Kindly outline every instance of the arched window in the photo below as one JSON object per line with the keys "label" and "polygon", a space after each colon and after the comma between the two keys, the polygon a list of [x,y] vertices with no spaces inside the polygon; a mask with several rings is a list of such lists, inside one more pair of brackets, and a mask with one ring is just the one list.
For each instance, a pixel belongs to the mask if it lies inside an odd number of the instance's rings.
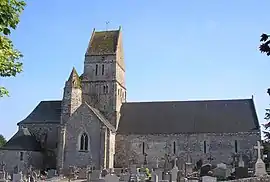
{"label": "arched window", "polygon": [[81,135],[80,142],[80,150],[83,151],[87,151],[88,149],[88,139],[89,141],[88,136],[86,133],[84,133]]}

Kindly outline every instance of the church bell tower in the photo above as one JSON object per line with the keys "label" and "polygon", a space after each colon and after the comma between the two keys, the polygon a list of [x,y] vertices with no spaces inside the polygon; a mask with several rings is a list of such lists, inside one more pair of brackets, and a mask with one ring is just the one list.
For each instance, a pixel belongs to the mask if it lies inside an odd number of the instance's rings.
{"label": "church bell tower", "polygon": [[82,88],[83,102],[86,102],[100,111],[111,123],[111,124],[117,128],[120,117],[120,109],[123,102],[126,102],[125,72],[124,56],[123,51],[122,37],[121,26],[118,30],[100,31],[93,30],[92,34],[85,56],[83,77],[82,78]]}

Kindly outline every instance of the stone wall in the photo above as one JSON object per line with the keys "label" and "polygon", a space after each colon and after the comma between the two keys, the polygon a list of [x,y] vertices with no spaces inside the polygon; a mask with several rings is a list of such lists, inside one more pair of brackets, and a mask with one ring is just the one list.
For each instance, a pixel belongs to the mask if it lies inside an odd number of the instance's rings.
{"label": "stone wall", "polygon": [[[97,118],[85,104],[82,104],[75,112],[70,119],[66,124],[65,142],[64,159],[64,169],[66,169],[70,166],[85,167],[92,163],[98,168],[100,167],[101,159],[100,153],[104,153],[104,151],[101,152],[101,123]],[[84,133],[86,133],[88,137],[88,150],[80,150],[80,136]]]}
{"label": "stone wall", "polygon": [[86,102],[103,112],[104,116],[110,121],[113,126],[118,126],[118,121],[117,116],[120,110],[122,103],[126,101],[125,75],[125,71],[124,67],[120,65],[119,59],[123,60],[123,56],[119,56],[121,52],[120,51],[119,55],[109,55],[87,56],[85,57],[83,78],[82,83],[83,102]]}
{"label": "stone wall", "polygon": [[[149,165],[156,166],[157,159],[162,162],[158,164],[163,165],[162,161],[165,153],[169,153],[173,157],[178,157],[184,161],[191,160],[191,162],[195,164],[201,158],[204,162],[208,162],[208,158],[213,158],[212,163],[214,164],[222,162],[230,163],[232,160],[232,156],[236,151],[243,154],[245,159],[249,161],[249,158],[255,159],[253,147],[260,138],[260,133],[258,132],[251,133],[217,134],[212,133],[192,134],[159,135],[120,135],[116,135],[116,153],[115,155],[117,167],[123,166],[127,166],[130,164],[138,164],[139,167],[143,163],[144,159],[143,151],[147,154],[147,160]],[[188,157],[187,153],[190,153],[190,157]]]}
{"label": "stone wall", "polygon": [[43,157],[42,153],[38,152],[31,151],[27,151],[9,150],[0,150],[0,161],[2,161],[6,164],[5,169],[9,174],[12,174],[15,166],[18,166],[19,171],[21,171],[24,173],[26,173],[30,165],[35,169],[41,169],[42,167],[43,161]]}
{"label": "stone wall", "polygon": [[257,177],[247,178],[234,180],[226,181],[227,182],[269,182],[270,180],[270,176],[265,176],[267,177]]}

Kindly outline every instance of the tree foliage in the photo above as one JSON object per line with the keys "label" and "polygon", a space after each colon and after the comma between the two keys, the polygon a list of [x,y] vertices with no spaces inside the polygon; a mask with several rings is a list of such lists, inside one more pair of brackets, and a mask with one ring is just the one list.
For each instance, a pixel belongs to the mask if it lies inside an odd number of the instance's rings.
{"label": "tree foliage", "polygon": [[[20,20],[19,19],[20,15],[24,9],[24,8],[26,4],[24,1],[18,0],[0,0],[0,77],[13,77],[17,75],[17,73],[23,72],[22,71],[22,63],[19,61],[22,56],[22,55],[19,51],[15,49],[13,44],[9,37],[11,33],[11,30],[15,30]],[[0,84],[0,97],[3,97],[4,95],[8,95],[8,90],[2,86]]]}
{"label": "tree foliage", "polygon": [[6,144],[7,141],[6,140],[3,135],[0,134],[0,147],[1,147]]}
{"label": "tree foliage", "polygon": [[261,40],[260,38],[261,45],[259,46],[259,50],[263,53],[264,53],[268,56],[270,56],[270,46],[269,48],[270,41],[269,39],[270,35],[263,33],[261,36]]}
{"label": "tree foliage", "polygon": [[[266,130],[269,130],[270,128],[270,108],[267,108],[266,111],[265,116],[265,120],[268,122],[262,126],[264,126],[266,131],[264,131],[264,135],[265,139],[269,144],[270,140],[270,132]],[[270,96],[270,87],[267,91],[267,92]]]}

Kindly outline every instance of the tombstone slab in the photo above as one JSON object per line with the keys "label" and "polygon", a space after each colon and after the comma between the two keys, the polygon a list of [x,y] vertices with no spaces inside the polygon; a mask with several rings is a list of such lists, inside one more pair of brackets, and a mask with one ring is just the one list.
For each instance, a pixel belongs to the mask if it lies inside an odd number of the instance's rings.
{"label": "tombstone slab", "polygon": [[16,174],[13,174],[13,179],[12,177],[13,180],[11,181],[16,182],[23,182],[23,175],[20,173]]}
{"label": "tombstone slab", "polygon": [[207,176],[203,176],[202,178],[202,182],[217,182],[217,178],[215,177]]}
{"label": "tombstone slab", "polygon": [[248,172],[248,168],[246,167],[238,167],[236,168],[235,169],[235,175],[237,179],[245,178],[249,177]]}
{"label": "tombstone slab", "polygon": [[170,173],[171,173],[171,182],[176,182],[177,180],[178,171],[179,171],[178,167],[176,165],[176,161],[174,165],[174,166]]}

